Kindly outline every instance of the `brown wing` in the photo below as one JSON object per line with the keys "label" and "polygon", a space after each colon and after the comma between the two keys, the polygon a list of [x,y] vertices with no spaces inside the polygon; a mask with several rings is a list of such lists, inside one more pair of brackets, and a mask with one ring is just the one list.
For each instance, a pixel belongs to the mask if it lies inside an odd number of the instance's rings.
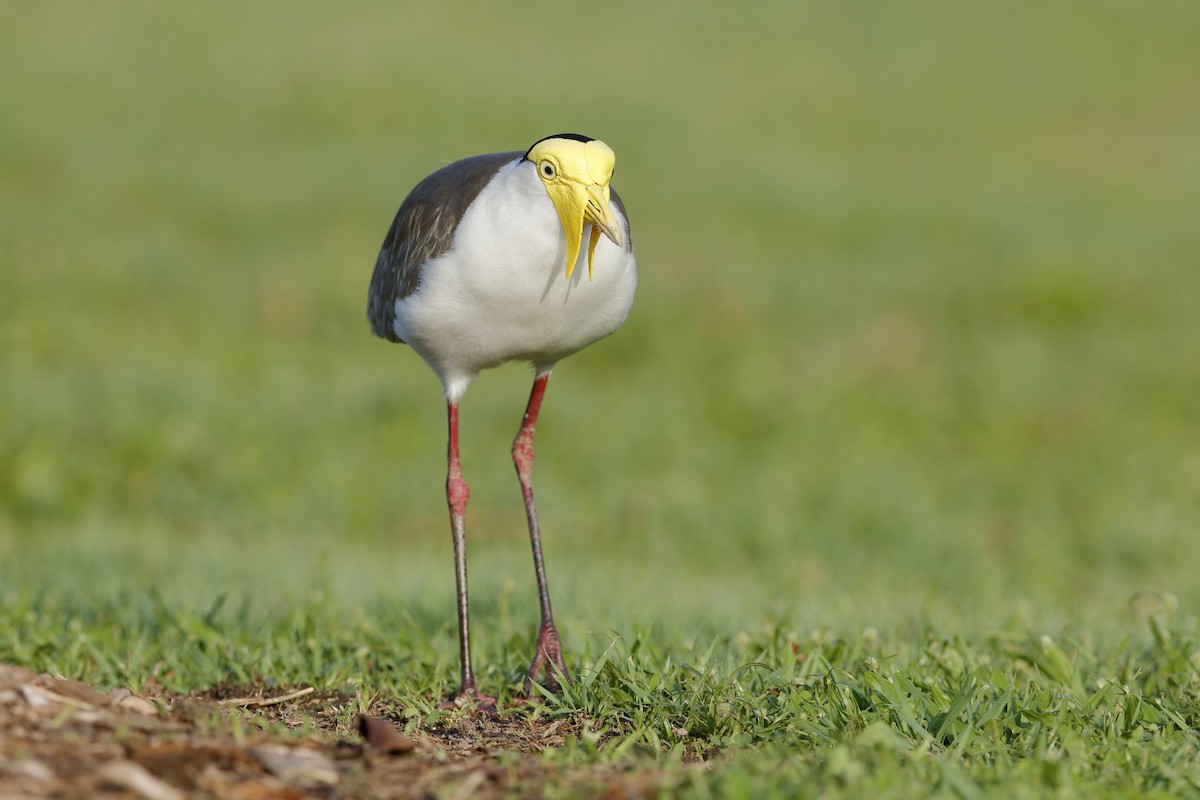
{"label": "brown wing", "polygon": [[482,155],[460,160],[434,172],[419,183],[402,203],[385,238],[374,269],[368,296],[368,316],[374,335],[396,342],[402,342],[394,328],[396,301],[412,294],[419,286],[422,269],[432,260],[451,249],[455,230],[467,209],[502,166],[520,157],[519,152]]}

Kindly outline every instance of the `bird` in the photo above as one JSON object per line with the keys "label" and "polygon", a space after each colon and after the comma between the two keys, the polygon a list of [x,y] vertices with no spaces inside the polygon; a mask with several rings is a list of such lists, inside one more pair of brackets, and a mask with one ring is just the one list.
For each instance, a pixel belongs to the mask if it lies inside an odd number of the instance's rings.
{"label": "bird", "polygon": [[532,484],[535,429],[550,373],[559,361],[619,329],[630,312],[638,280],[626,206],[611,184],[616,159],[614,151],[601,140],[571,132],[544,137],[525,150],[472,156],[443,166],[418,183],[402,203],[386,235],[373,270],[368,299],[368,315],[373,335],[412,348],[440,379],[446,403],[448,428],[446,493],[454,555],[460,671],[458,690],[442,703],[445,708],[473,706],[494,712],[497,698],[480,690],[472,667],[467,573],[465,511],[471,493],[459,462],[459,402],[478,373],[512,361],[532,364],[534,381],[511,451],[523,498],[534,564],[540,610],[535,652],[524,679],[523,694],[529,699],[544,668],[546,690],[557,691],[570,680],[552,613]]}

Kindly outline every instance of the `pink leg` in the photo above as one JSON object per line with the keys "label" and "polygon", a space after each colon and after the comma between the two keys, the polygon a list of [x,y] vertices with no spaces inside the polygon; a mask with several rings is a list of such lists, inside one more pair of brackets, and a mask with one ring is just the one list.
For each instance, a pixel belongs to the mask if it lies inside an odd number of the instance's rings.
{"label": "pink leg", "polygon": [[523,494],[529,529],[539,596],[541,619],[535,654],[525,680],[525,693],[529,695],[533,684],[545,666],[547,688],[555,692],[559,687],[559,680],[569,680],[563,656],[561,642],[553,620],[543,560],[540,536],[531,481],[532,466],[534,461],[534,435],[537,418],[550,372],[544,372],[536,377],[522,422],[513,444],[512,454]]}
{"label": "pink leg", "polygon": [[441,704],[443,708],[451,708],[468,703],[475,703],[486,709],[495,709],[495,698],[482,693],[477,689],[471,663],[465,529],[465,510],[470,495],[469,488],[462,475],[459,457],[458,428],[458,409],[456,401],[448,401],[449,434],[448,457],[448,471],[446,489],[451,522],[455,561],[460,660],[460,686],[455,696]]}

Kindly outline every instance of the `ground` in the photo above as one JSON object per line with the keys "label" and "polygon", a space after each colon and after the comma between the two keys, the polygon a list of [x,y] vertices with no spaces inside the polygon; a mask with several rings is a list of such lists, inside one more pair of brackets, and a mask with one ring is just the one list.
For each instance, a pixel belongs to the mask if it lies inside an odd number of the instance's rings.
{"label": "ground", "polygon": [[560,745],[587,721],[539,721],[519,712],[486,715],[463,712],[449,715],[442,725],[402,734],[403,712],[387,701],[375,701],[363,715],[354,696],[302,687],[287,690],[261,685],[228,685],[186,695],[163,692],[139,696],[124,690],[101,692],[84,683],[0,665],[0,793],[3,797],[128,798],[163,800],[213,796],[249,800],[343,796],[390,798],[452,797],[504,797],[519,788],[524,795],[539,794],[546,783],[570,781],[574,795],[620,798],[655,795],[669,779],[664,774],[635,772],[611,765],[593,765],[564,774],[533,760],[533,753]]}

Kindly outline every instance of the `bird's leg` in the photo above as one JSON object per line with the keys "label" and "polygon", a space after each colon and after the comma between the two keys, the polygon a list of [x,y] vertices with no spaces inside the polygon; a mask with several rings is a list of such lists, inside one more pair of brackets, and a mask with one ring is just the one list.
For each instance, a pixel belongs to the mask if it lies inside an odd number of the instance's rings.
{"label": "bird's leg", "polygon": [[469,488],[462,475],[459,457],[458,428],[458,408],[456,400],[449,400],[448,405],[449,437],[448,452],[447,498],[450,514],[455,563],[459,633],[460,669],[460,686],[455,696],[442,704],[443,708],[451,708],[468,703],[475,703],[487,709],[495,708],[496,699],[477,690],[471,662],[465,528],[465,509],[470,496]]}
{"label": "bird's leg", "polygon": [[552,692],[558,689],[560,680],[569,681],[564,660],[561,642],[553,620],[546,578],[531,479],[534,456],[534,434],[538,414],[550,372],[537,374],[519,431],[514,439],[512,454],[523,495],[528,523],[539,596],[541,618],[535,654],[525,680],[525,692],[528,696],[544,665],[547,673],[546,685]]}

